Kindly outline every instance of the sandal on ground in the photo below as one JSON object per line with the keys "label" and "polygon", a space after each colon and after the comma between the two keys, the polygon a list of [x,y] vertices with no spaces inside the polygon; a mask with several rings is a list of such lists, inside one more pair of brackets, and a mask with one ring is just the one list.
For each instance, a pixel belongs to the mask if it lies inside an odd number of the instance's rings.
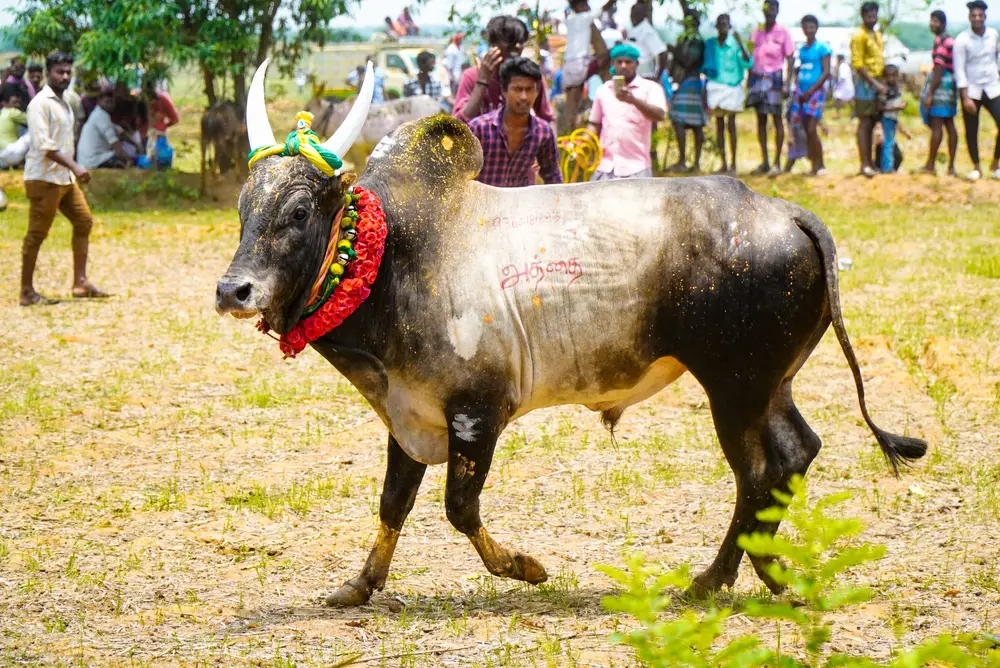
{"label": "sandal on ground", "polygon": [[40,305],[44,306],[47,305],[54,305],[59,303],[59,299],[50,299],[36,292],[25,300],[24,296],[19,297],[19,302],[20,306],[25,307]]}
{"label": "sandal on ground", "polygon": [[870,179],[875,177],[879,173],[870,166],[866,166],[861,170],[861,175],[866,177]]}
{"label": "sandal on ground", "polygon": [[982,178],[982,174],[978,169],[974,169],[967,175],[968,181],[977,181]]}
{"label": "sandal on ground", "polygon": [[109,294],[104,292],[95,286],[91,285],[83,292],[77,292],[74,287],[73,298],[80,299],[105,299],[111,296]]}
{"label": "sandal on ground", "polygon": [[992,172],[992,178],[995,180],[1000,180],[1000,168],[997,169]]}

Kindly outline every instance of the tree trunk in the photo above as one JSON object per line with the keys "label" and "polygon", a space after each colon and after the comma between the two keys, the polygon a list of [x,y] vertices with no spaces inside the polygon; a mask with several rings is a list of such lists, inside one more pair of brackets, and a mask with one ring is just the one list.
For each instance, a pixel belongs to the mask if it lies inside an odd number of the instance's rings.
{"label": "tree trunk", "polygon": [[203,65],[202,68],[205,92],[210,107],[215,105],[217,101],[217,97],[215,87],[215,81],[214,74]]}
{"label": "tree trunk", "polygon": [[234,93],[234,101],[245,109],[246,103],[246,71],[244,69],[238,73],[235,70],[239,63],[245,62],[245,57],[241,54],[236,54],[233,59],[234,69],[233,73]]}

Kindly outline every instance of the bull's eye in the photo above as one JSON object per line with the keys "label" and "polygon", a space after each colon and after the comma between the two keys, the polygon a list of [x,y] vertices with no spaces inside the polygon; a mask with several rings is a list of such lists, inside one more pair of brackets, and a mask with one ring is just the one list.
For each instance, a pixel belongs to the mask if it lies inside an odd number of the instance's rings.
{"label": "bull's eye", "polygon": [[308,217],[308,212],[306,208],[302,207],[297,207],[292,214],[292,219],[296,222],[304,222]]}

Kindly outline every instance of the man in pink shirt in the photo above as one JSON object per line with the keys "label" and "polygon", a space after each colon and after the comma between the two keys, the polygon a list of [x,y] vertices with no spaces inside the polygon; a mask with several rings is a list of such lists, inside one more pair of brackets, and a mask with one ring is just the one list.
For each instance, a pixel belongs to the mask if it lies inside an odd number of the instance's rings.
{"label": "man in pink shirt", "polygon": [[615,79],[603,84],[596,94],[587,128],[598,135],[603,149],[603,158],[591,180],[595,181],[652,176],[651,143],[653,123],[665,121],[666,113],[666,101],[663,89],[658,83],[635,76],[641,54],[632,44],[618,44],[611,51],[611,59],[616,77],[620,75],[625,81],[616,87]]}
{"label": "man in pink shirt", "polygon": [[[490,48],[477,67],[470,67],[463,72],[455,98],[454,116],[466,123],[479,116],[495,110],[505,105],[505,98],[499,75],[500,66],[507,61],[520,56],[530,34],[525,24],[515,17],[502,15],[492,18],[487,25],[487,39]],[[539,83],[539,93],[533,107],[535,115],[542,120],[552,122],[554,116],[548,101],[544,84]]]}
{"label": "man in pink shirt", "polygon": [[[749,78],[749,87],[746,107],[756,109],[758,134],[762,157],[762,164],[751,173],[755,175],[780,173],[781,154],[784,143],[784,126],[782,116],[783,101],[789,94],[795,48],[790,32],[784,27],[775,23],[779,8],[778,0],[766,0],[764,7],[765,23],[750,34],[753,45],[752,66]],[[767,145],[767,116],[772,118],[775,129],[775,161],[770,163]]]}

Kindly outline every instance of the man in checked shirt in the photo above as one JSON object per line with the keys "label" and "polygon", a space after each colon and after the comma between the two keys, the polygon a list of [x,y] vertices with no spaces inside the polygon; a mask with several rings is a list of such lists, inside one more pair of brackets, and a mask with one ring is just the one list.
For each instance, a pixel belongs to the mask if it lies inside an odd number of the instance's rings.
{"label": "man in checked shirt", "polygon": [[[517,57],[504,62],[499,71],[505,104],[493,111],[476,117],[469,122],[469,129],[480,141],[483,151],[483,167],[476,179],[482,183],[498,187],[522,187],[536,184],[539,175],[546,184],[563,183],[558,164],[555,133],[549,123],[532,114],[542,76],[539,66],[527,58]],[[533,168],[537,161],[538,172]]]}

